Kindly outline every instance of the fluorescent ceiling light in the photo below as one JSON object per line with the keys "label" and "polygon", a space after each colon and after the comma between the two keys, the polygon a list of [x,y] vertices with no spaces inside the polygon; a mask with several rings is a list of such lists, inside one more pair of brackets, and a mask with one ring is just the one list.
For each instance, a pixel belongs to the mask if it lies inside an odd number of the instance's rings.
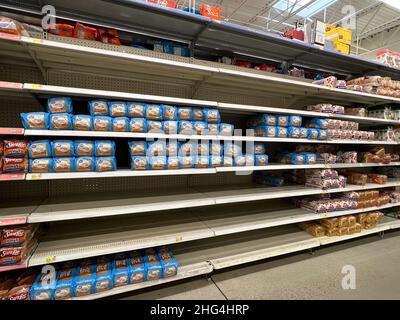
{"label": "fluorescent ceiling light", "polygon": [[[312,0],[301,0],[297,2],[297,4],[295,0],[281,0],[276,3],[273,7],[282,11],[291,11],[293,12],[303,7],[305,8],[298,12],[297,16],[304,18],[311,16],[314,14],[336,2],[338,0],[319,0],[307,6],[308,3],[312,2]],[[399,0],[394,0],[397,1]]]}
{"label": "fluorescent ceiling light", "polygon": [[400,1],[398,0],[382,0],[380,1],[388,5],[400,10]]}

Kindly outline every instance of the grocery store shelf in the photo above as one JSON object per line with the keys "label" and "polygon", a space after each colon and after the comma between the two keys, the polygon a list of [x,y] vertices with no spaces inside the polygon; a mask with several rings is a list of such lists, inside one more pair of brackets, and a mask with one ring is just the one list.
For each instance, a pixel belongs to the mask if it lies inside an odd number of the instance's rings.
{"label": "grocery store shelf", "polygon": [[8,207],[4,207],[0,208],[0,226],[6,226],[11,225],[24,224],[27,222],[27,218],[37,207],[37,205],[33,205],[26,203],[25,206],[19,206],[22,204],[15,204],[11,205]]}
{"label": "grocery store shelf", "polygon": [[0,272],[10,271],[20,269],[27,268],[27,265],[25,261],[21,262],[21,263],[14,265],[0,266]]}
{"label": "grocery store shelf", "polygon": [[24,129],[22,128],[10,128],[0,127],[0,135],[24,135]]}
{"label": "grocery store shelf", "polygon": [[25,174],[23,173],[0,173],[0,181],[14,181],[25,180]]}

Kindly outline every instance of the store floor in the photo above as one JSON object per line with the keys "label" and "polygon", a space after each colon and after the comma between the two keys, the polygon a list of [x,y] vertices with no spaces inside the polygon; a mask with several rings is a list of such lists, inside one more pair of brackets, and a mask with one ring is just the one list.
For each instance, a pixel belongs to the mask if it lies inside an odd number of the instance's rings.
{"label": "store floor", "polygon": [[[319,249],[312,255],[306,252],[269,260],[219,272],[213,274],[209,281],[205,277],[188,280],[156,289],[114,297],[120,299],[191,299],[195,300],[210,299],[334,299],[400,299],[400,274],[397,267],[400,263],[400,231],[385,234],[382,240],[376,235]],[[341,269],[346,265],[354,266],[356,274],[356,289],[343,290],[342,285],[342,280],[344,276]]]}

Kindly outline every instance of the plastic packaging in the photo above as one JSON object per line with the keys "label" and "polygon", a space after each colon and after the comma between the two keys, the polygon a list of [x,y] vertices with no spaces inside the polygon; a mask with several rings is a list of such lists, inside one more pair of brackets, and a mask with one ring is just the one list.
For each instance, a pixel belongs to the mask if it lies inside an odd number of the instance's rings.
{"label": "plastic packaging", "polygon": [[220,114],[218,109],[213,109],[205,108],[204,110],[203,108],[204,117],[206,122],[211,123],[219,123],[220,121]]}
{"label": "plastic packaging", "polygon": [[285,127],[287,127],[289,124],[289,117],[284,115],[277,115],[276,118],[276,126]]}
{"label": "plastic packaging", "polygon": [[146,156],[147,148],[147,142],[145,141],[129,141],[128,143],[130,155],[133,156]]}
{"label": "plastic packaging", "polygon": [[168,120],[169,121],[164,121],[163,124],[164,132],[167,134],[177,134],[178,132],[178,121]]}
{"label": "plastic packaging", "polygon": [[98,172],[113,171],[117,170],[116,158],[114,156],[110,156],[108,157],[96,157],[95,160],[95,171]]}
{"label": "plastic packaging", "polygon": [[40,158],[45,158],[50,157],[52,156],[52,152],[50,142],[49,140],[36,140],[38,141],[33,141],[29,142],[28,148],[28,152],[29,158],[33,159]]}
{"label": "plastic packaging", "polygon": [[127,116],[130,118],[144,118],[146,115],[146,106],[148,106],[144,103],[131,102],[127,102],[126,104],[127,108]]}
{"label": "plastic packaging", "polygon": [[90,115],[95,116],[107,116],[109,115],[109,111],[108,102],[104,100],[92,100],[94,101],[89,101],[88,103]]}
{"label": "plastic packaging", "polygon": [[258,166],[264,166],[268,165],[268,156],[264,154],[259,154],[261,155],[255,155],[255,165]]}
{"label": "plastic packaging", "polygon": [[50,114],[49,117],[49,128],[52,130],[68,130],[73,129],[72,121],[72,117],[70,114],[66,113],[58,113],[56,114]]}
{"label": "plastic packaging", "polygon": [[147,170],[149,166],[148,165],[148,161],[146,156],[132,156],[131,159],[131,170]]}
{"label": "plastic packaging", "polygon": [[196,121],[205,121],[204,112],[203,114],[203,109],[199,108],[193,108],[193,120]]}
{"label": "plastic packaging", "polygon": [[152,104],[148,104],[146,108],[146,118],[152,120],[159,120],[159,121],[163,120],[163,109],[162,105]]}
{"label": "plastic packaging", "polygon": [[222,123],[220,123],[219,126],[219,134],[223,136],[233,136],[234,132],[234,126],[230,124]]}
{"label": "plastic packaging", "polygon": [[110,117],[125,117],[128,115],[127,106],[125,102],[117,101],[113,102],[108,102],[109,114]]}
{"label": "plastic packaging", "polygon": [[72,128],[73,130],[77,130],[88,131],[93,130],[93,119],[91,116],[87,115],[72,115]]}
{"label": "plastic packaging", "polygon": [[178,107],[177,114],[177,119],[180,120],[184,120],[189,121],[193,119],[193,109],[190,107]]}
{"label": "plastic packaging", "polygon": [[242,150],[241,146],[235,143],[225,142],[224,147],[224,156],[231,157],[235,157],[241,155],[242,151]]}
{"label": "plastic packaging", "polygon": [[28,160],[26,157],[20,158],[11,158],[3,157],[2,162],[2,172],[5,173],[20,173],[27,172],[28,170]]}
{"label": "plastic packaging", "polygon": [[136,251],[132,251],[129,256],[129,283],[131,284],[140,283],[146,280],[147,269],[144,263],[144,260],[142,256]]}
{"label": "plastic packaging", "polygon": [[181,156],[192,156],[197,154],[198,145],[196,142],[188,141],[190,142],[182,143],[179,147],[179,153],[177,153]]}
{"label": "plastic packaging", "polygon": [[300,138],[301,130],[301,128],[297,127],[288,127],[287,132],[287,137],[290,138]]}
{"label": "plastic packaging", "polygon": [[287,138],[288,134],[288,128],[286,127],[276,127],[275,133],[275,137],[280,138]]}
{"label": "plastic packaging", "polygon": [[180,134],[191,135],[195,133],[194,129],[193,122],[185,120],[180,120],[178,123],[178,133]]}
{"label": "plastic packaging", "polygon": [[208,123],[208,134],[211,135],[215,135],[219,134],[219,124],[217,123]]}
{"label": "plastic packaging", "polygon": [[163,119],[166,120],[177,120],[178,118],[178,108],[174,106],[167,105],[163,105]]}
{"label": "plastic packaging", "polygon": [[193,156],[193,155],[191,156],[181,156],[179,157],[180,167],[184,169],[194,168],[197,161],[197,156]]}
{"label": "plastic packaging", "polygon": [[196,168],[209,168],[210,166],[210,157],[208,156],[197,156],[197,163],[195,165]]}
{"label": "plastic packaging", "polygon": [[177,156],[178,154],[179,147],[178,142],[173,142],[169,141],[166,145],[166,156]]}
{"label": "plastic packaging", "polygon": [[126,253],[117,253],[114,258],[113,261],[113,281],[114,287],[118,287],[122,286],[130,284],[129,283],[129,262],[128,257]]}
{"label": "plastic packaging", "polygon": [[290,116],[289,117],[288,122],[288,126],[293,127],[301,127],[302,123],[302,117],[298,115],[292,115]]}
{"label": "plastic packaging", "polygon": [[53,159],[51,158],[40,158],[36,159],[33,159],[29,160],[29,172],[32,173],[47,173],[52,172],[53,166]]}
{"label": "plastic packaging", "polygon": [[112,131],[117,132],[128,132],[129,130],[129,118],[125,117],[115,117],[117,118],[113,118],[112,125]]}
{"label": "plastic packaging", "polygon": [[94,157],[82,156],[84,157],[79,157],[75,158],[75,167],[77,172],[91,172],[95,170],[95,159]]}
{"label": "plastic packaging", "polygon": [[3,151],[4,157],[11,158],[15,158],[24,157],[28,155],[28,153],[29,143],[25,140],[9,139],[7,139],[3,141]]}
{"label": "plastic packaging", "polygon": [[75,158],[69,157],[65,157],[61,158],[54,158],[53,161],[53,167],[52,171],[57,173],[58,172],[75,172]]}
{"label": "plastic packaging", "polygon": [[108,116],[94,116],[93,119],[93,129],[96,131],[112,131],[112,118]]}
{"label": "plastic packaging", "polygon": [[151,170],[166,170],[167,168],[167,158],[164,156],[155,156],[151,157],[148,157],[148,169]]}
{"label": "plastic packaging", "polygon": [[49,129],[49,115],[48,113],[40,112],[31,112],[29,113],[21,113],[21,118],[23,126],[26,129]]}
{"label": "plastic packaging", "polygon": [[[55,279],[52,281],[50,280],[49,275],[40,273],[42,274],[39,274],[35,281],[30,290],[30,294],[31,300],[53,300],[54,298],[54,292],[56,283]],[[54,279],[56,275],[54,273]]]}
{"label": "plastic packaging", "polygon": [[166,156],[166,142],[161,140],[158,141],[150,142],[147,143],[147,151],[146,155],[149,157]]}
{"label": "plastic packaging", "polygon": [[211,155],[210,158],[210,167],[212,168],[221,167],[223,162],[223,160],[222,156],[216,155]]}
{"label": "plastic packaging", "polygon": [[72,102],[71,98],[67,97],[55,97],[53,98],[49,98],[47,102],[47,112],[51,114],[54,113],[72,113]]}
{"label": "plastic packaging", "polygon": [[95,143],[94,155],[97,157],[108,156],[114,156],[115,154],[115,142],[111,140],[96,140]]}
{"label": "plastic packaging", "polygon": [[144,133],[148,131],[148,127],[147,120],[143,118],[131,118],[129,124],[129,131],[131,132]]}
{"label": "plastic packaging", "polygon": [[79,157],[86,156],[93,156],[94,154],[94,142],[89,140],[76,140],[78,141],[74,141],[74,154]]}

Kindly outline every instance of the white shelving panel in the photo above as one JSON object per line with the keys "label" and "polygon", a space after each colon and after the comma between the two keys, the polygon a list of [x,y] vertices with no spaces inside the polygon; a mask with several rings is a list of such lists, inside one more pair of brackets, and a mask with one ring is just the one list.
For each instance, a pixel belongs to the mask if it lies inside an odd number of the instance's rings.
{"label": "white shelving panel", "polygon": [[0,227],[4,226],[24,224],[27,223],[28,216],[36,209],[38,205],[33,205],[28,203],[21,207],[21,203],[13,203],[8,207],[4,207],[0,208]]}

